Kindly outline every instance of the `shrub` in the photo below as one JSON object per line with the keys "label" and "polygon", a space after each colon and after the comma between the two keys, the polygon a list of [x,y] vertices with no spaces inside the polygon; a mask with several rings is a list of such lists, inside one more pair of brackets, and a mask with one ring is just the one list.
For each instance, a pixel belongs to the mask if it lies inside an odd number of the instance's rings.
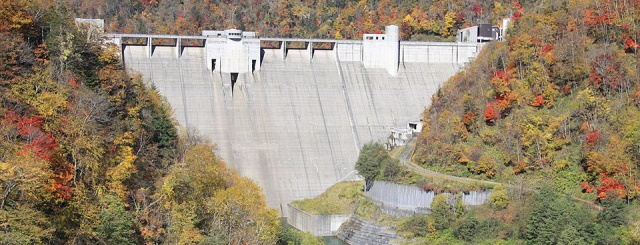
{"label": "shrub", "polygon": [[382,145],[378,143],[371,142],[364,145],[361,150],[357,161],[355,167],[359,174],[364,177],[366,182],[367,186],[380,175],[381,171],[382,163],[389,157]]}
{"label": "shrub", "polygon": [[467,241],[471,241],[475,238],[478,231],[479,224],[478,219],[472,216],[461,220],[456,227],[454,227],[453,233],[456,238],[461,239]]}
{"label": "shrub", "polygon": [[502,184],[497,184],[499,185],[496,185],[489,197],[491,203],[491,207],[495,208],[496,209],[502,209],[506,208],[509,202],[509,198],[508,194],[506,190]]}
{"label": "shrub", "polygon": [[451,205],[448,204],[445,195],[437,195],[431,204],[431,209],[432,213],[431,215],[434,220],[434,225],[437,230],[443,230],[449,228],[453,218],[455,215],[452,209]]}

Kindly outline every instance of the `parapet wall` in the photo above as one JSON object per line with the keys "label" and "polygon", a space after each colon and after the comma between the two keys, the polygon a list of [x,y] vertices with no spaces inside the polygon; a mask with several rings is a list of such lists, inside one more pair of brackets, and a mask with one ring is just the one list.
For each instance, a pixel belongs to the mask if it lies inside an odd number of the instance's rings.
{"label": "parapet wall", "polygon": [[409,63],[443,63],[464,64],[474,59],[477,55],[484,44],[466,43],[429,42],[431,43],[417,42],[400,42],[400,58],[401,56],[400,64]]}
{"label": "parapet wall", "polygon": [[184,49],[181,39],[199,39],[204,41],[206,69],[220,73],[250,73],[260,70],[262,65],[265,51],[261,47],[261,41],[279,42],[279,48],[285,61],[289,52],[288,43],[293,42],[304,43],[307,50],[309,62],[313,62],[314,51],[313,42],[331,43],[336,57],[341,61],[350,61],[361,62],[365,68],[379,68],[386,69],[389,74],[395,77],[398,73],[399,66],[408,63],[451,63],[459,65],[463,65],[474,58],[482,47],[483,43],[457,43],[419,42],[399,41],[398,26],[386,26],[386,34],[365,34],[362,40],[301,39],[291,38],[257,38],[253,32],[244,32],[234,29],[223,31],[204,31],[202,36],[147,35],[137,34],[105,34],[109,41],[118,45],[124,50],[122,38],[147,38],[146,44],[149,57],[154,54],[155,47],[152,43],[152,39],[175,39],[174,52],[179,59]]}

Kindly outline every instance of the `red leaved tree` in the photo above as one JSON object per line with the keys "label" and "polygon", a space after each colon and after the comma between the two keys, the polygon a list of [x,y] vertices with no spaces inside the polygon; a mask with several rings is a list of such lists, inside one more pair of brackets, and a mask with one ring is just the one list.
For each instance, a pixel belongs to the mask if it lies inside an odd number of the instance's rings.
{"label": "red leaved tree", "polygon": [[524,10],[521,5],[518,1],[513,1],[512,4],[512,10],[514,11],[512,15],[512,19],[514,23],[515,22],[521,18],[524,13]]}
{"label": "red leaved tree", "polygon": [[476,17],[482,16],[483,12],[482,6],[476,3],[477,4],[472,5],[469,9],[472,13],[474,13]]}
{"label": "red leaved tree", "polygon": [[602,173],[600,181],[602,185],[597,188],[597,195],[600,200],[616,198],[616,196],[623,199],[626,198],[626,186],[620,182],[610,177],[606,173]]}
{"label": "red leaved tree", "polygon": [[499,115],[496,109],[495,103],[493,102],[489,102],[491,103],[487,103],[487,107],[484,114],[485,116],[485,122],[488,124],[492,124],[494,123],[497,118],[498,120]]}
{"label": "red leaved tree", "polygon": [[44,159],[49,163],[49,168],[54,171],[51,179],[52,185],[49,189],[50,192],[55,194],[57,198],[67,199],[71,198],[71,193],[72,189],[69,182],[73,179],[74,173],[73,168],[56,149],[59,144],[50,133],[44,132],[42,127],[44,118],[41,116],[24,117],[12,111],[8,111],[5,116],[5,120],[13,124],[21,137],[25,140],[24,149],[20,154],[26,155],[32,152],[38,157]]}
{"label": "red leaved tree", "polygon": [[602,139],[602,134],[597,130],[592,130],[587,134],[586,141],[585,143],[590,146],[595,146],[598,142],[598,141]]}
{"label": "red leaved tree", "polygon": [[544,105],[544,99],[542,95],[537,95],[535,100],[529,104],[532,106],[537,107],[542,107],[540,106]]}
{"label": "red leaved tree", "polygon": [[625,52],[629,53],[633,53],[634,52],[638,49],[639,45],[629,36],[628,35],[624,37],[624,46]]}
{"label": "red leaved tree", "polygon": [[605,54],[597,57],[595,59],[591,64],[591,69],[589,78],[589,82],[597,89],[601,90],[606,94],[610,92],[619,90],[622,85],[623,75],[620,66],[613,55]]}

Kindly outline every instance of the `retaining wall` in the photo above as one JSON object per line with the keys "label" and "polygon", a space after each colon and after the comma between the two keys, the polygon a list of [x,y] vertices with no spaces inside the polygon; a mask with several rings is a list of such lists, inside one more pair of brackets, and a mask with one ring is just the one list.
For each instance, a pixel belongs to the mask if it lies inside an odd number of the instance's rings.
{"label": "retaining wall", "polygon": [[289,204],[288,209],[289,214],[287,220],[288,223],[299,230],[305,232],[309,232],[315,236],[333,236],[337,232],[341,225],[349,219],[350,215],[313,215],[294,207]]}
{"label": "retaining wall", "polygon": [[[382,211],[390,214],[407,216],[417,213],[430,213],[430,207],[432,202],[436,195],[432,190],[428,192],[414,185],[402,185],[384,181],[375,181],[371,187],[365,194],[371,198],[375,203],[382,207]],[[473,206],[480,205],[488,201],[489,196],[493,190],[484,190],[480,191],[470,191],[468,194],[463,192],[462,199],[464,204],[468,206]],[[447,195],[448,202],[452,204],[456,202],[456,195],[446,192],[438,195]]]}

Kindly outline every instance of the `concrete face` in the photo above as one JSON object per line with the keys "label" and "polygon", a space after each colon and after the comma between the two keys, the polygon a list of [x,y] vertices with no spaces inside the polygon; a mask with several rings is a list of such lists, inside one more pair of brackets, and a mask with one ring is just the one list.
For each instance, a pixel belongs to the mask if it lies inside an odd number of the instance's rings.
{"label": "concrete face", "polygon": [[413,63],[430,63],[453,64],[463,64],[470,61],[477,56],[478,51],[484,45],[480,43],[457,43],[435,42],[427,44],[416,42],[400,42],[400,49],[401,57],[400,64]]}
{"label": "concrete face", "polygon": [[203,36],[206,37],[206,59],[207,69],[221,73],[250,73],[256,70],[260,70],[260,41],[255,36],[255,32],[244,32],[240,30],[231,29],[223,31],[203,31]]}
{"label": "concrete face", "polygon": [[472,26],[474,27],[470,27],[463,29],[459,30],[457,34],[457,41],[460,42],[477,42],[478,36],[478,27],[476,26]]}
{"label": "concrete face", "polygon": [[355,61],[359,62],[363,60],[363,44],[361,43],[337,43],[335,49],[336,56],[342,61]]}
{"label": "concrete face", "polygon": [[387,26],[385,30],[385,34],[365,34],[363,37],[363,41],[362,62],[366,68],[384,68],[393,76],[398,75],[399,53],[399,37],[398,26]]}
{"label": "concrete face", "polygon": [[[366,68],[361,60],[362,42],[336,43],[334,50],[313,50],[312,62],[310,62],[310,51],[305,49],[262,49],[261,69],[251,72],[238,72],[236,83],[231,83],[231,70],[245,65],[225,67],[224,56],[235,54],[206,47],[183,47],[181,56],[176,56],[176,47],[155,46],[153,55],[149,57],[145,46],[124,46],[123,57],[126,67],[139,72],[167,98],[174,110],[176,119],[182,126],[194,128],[217,144],[219,156],[242,175],[253,179],[265,190],[268,206],[282,210],[293,200],[316,196],[338,181],[356,178],[354,167],[361,146],[370,141],[385,142],[391,127],[419,118],[440,85],[459,70],[462,64],[477,52],[476,46],[461,59],[452,52],[456,49],[446,45],[423,43],[399,43],[399,47],[415,47],[414,52],[431,52],[428,54],[411,54],[408,62],[401,57],[396,76],[384,68]],[[218,51],[223,62],[211,71],[211,55]],[[238,55],[249,58],[251,52],[242,45]],[[450,55],[443,58],[436,57],[444,54]],[[205,45],[211,44],[209,36]]]}
{"label": "concrete face", "polygon": [[501,27],[500,25],[500,30],[499,39],[500,41],[504,41],[506,33],[507,33],[508,26],[509,26],[511,22],[511,18],[503,18],[502,23]]}
{"label": "concrete face", "polygon": [[288,204],[288,209],[287,222],[294,227],[299,230],[304,232],[308,232],[316,236],[334,236],[342,224],[347,221],[351,216],[347,214],[329,215],[312,215],[304,211],[294,207]]}
{"label": "concrete face", "polygon": [[[447,195],[447,203],[454,205],[458,197],[450,193],[437,194],[432,191],[427,191],[415,185],[402,185],[384,181],[375,181],[370,189],[364,192],[377,204],[383,205],[386,207],[408,211],[411,211],[405,214],[411,215],[417,213],[429,213],[431,208],[431,204],[437,195]],[[468,193],[462,193],[461,197],[464,205],[469,206],[474,206],[481,205],[487,202],[489,196],[494,190],[489,189],[485,190],[471,191]]]}
{"label": "concrete face", "polygon": [[103,33],[104,31],[104,20],[102,19],[93,19],[75,18],[74,20],[76,24],[79,28],[84,29],[89,32],[89,36],[96,36]]}

